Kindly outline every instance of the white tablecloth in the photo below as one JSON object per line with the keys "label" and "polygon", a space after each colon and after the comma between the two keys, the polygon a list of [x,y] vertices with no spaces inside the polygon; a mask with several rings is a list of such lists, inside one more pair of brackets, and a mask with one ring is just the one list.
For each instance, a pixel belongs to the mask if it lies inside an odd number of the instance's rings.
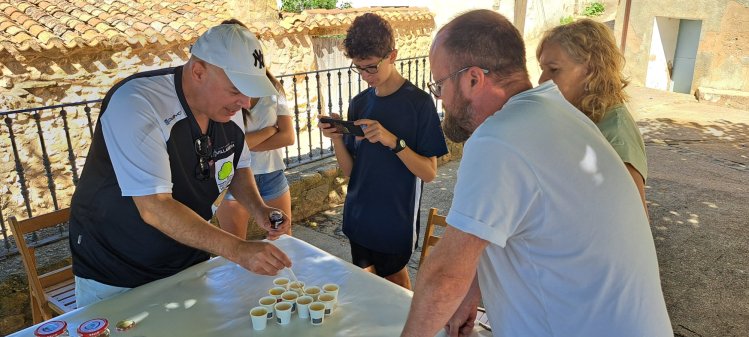
{"label": "white tablecloth", "polygon": [[[291,258],[295,275],[309,286],[337,282],[340,286],[338,305],[332,316],[327,316],[322,326],[312,326],[307,319],[300,319],[295,313],[289,325],[281,326],[270,320],[265,331],[256,331],[252,329],[248,313],[251,308],[257,305],[259,298],[266,295],[274,277],[254,274],[223,258],[218,257],[192,267],[171,277],[150,283],[104,301],[85,307],[55,318],[67,322],[71,336],[76,336],[75,330],[81,322],[94,318],[108,318],[113,336],[165,337],[169,336],[196,337],[218,336],[227,337],[266,336],[374,337],[378,336],[387,337],[399,336],[407,316],[412,296],[411,292],[389,282],[293,237],[284,236],[273,243],[283,250]],[[124,332],[117,332],[114,325],[122,319],[134,319],[138,322],[135,328]],[[34,326],[11,335],[12,337],[33,336]],[[491,334],[478,327],[474,331],[474,336],[485,336]],[[279,276],[290,276],[285,270]]]}

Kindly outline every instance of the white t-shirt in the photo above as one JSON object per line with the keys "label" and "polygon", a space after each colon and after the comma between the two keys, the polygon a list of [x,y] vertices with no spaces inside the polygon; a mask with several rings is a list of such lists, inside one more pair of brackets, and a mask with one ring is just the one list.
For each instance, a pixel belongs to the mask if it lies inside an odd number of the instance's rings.
{"label": "white t-shirt", "polygon": [[447,220],[450,225],[490,242],[480,260],[478,271],[480,288],[495,336],[573,336],[577,337],[624,336],[673,337],[661,287],[653,238],[636,188],[622,161],[590,120],[567,102],[553,83],[549,81],[540,86],[512,97],[503,108],[485,121],[474,133],[465,145],[453,201]]}
{"label": "white t-shirt", "polygon": [[[287,107],[287,102],[284,97],[276,96],[267,96],[259,99],[256,105],[251,108],[250,113],[250,118],[245,120],[245,133],[259,130],[268,126],[277,125],[277,116],[290,116],[291,113]],[[251,168],[254,174],[263,174],[285,169],[286,167],[283,161],[284,155],[284,148],[257,152],[251,150]]]}
{"label": "white t-shirt", "polygon": [[[174,179],[170,161],[185,161],[182,157],[196,159],[191,138],[188,146],[179,146],[180,155],[170,154],[167,149],[170,142],[176,142],[178,137],[185,137],[182,133],[175,135],[174,130],[175,126],[186,129],[190,129],[185,109],[180,100],[180,94],[175,90],[174,75],[134,78],[118,88],[107,106],[107,113],[101,116],[102,131],[117,178],[123,196],[138,196],[162,193],[173,193],[172,187]],[[240,157],[237,168],[223,164],[233,162],[236,144],[228,143],[218,135],[210,135],[214,144],[212,159],[216,168],[230,168],[230,171],[251,166],[251,153],[244,145],[239,153]],[[220,192],[229,187],[234,172],[226,174],[224,170],[212,169],[213,177]],[[241,112],[237,112],[230,120],[240,128],[244,125]],[[195,174],[192,166],[179,173],[191,176]],[[208,130],[216,132],[220,130]]]}

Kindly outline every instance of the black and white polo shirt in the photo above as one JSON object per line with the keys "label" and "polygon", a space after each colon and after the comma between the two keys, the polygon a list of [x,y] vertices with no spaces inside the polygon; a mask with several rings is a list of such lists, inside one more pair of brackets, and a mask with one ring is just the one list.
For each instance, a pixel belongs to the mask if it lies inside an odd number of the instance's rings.
{"label": "black and white polo shirt", "polygon": [[208,130],[213,146],[211,157],[211,178],[205,181],[197,180],[195,173],[199,160],[193,142],[201,135],[183,94],[181,83],[182,66],[140,73],[125,79],[110,90],[102,103],[101,113],[83,171],[71,204],[70,241],[75,275],[118,287],[134,287],[169,276],[208,258],[208,253],[179,243],[143,221],[131,197],[171,192],[174,199],[182,203],[208,221],[213,215],[212,204],[222,190],[228,188],[236,169],[250,167],[249,150],[245,144],[242,116],[238,113],[231,122],[221,123],[211,121]]}

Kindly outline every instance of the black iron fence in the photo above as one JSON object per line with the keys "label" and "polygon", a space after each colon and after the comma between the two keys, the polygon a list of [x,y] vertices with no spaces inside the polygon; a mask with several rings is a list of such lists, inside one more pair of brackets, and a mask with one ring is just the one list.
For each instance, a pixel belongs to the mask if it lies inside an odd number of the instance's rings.
{"label": "black iron fence", "polygon": [[[67,207],[86,157],[99,111],[101,99],[95,100],[18,110],[0,112],[5,124],[5,132],[0,132],[0,156],[5,157],[0,162],[0,172],[7,172],[0,196],[0,258],[17,253],[6,222],[7,218],[12,215],[22,219]],[[321,135],[316,125],[317,114],[337,113],[345,118],[349,101],[357,94],[367,87],[359,75],[346,67],[277,76],[285,88],[288,107],[292,111],[297,140],[295,144],[285,148],[285,163],[291,168],[333,156],[331,141]],[[418,87],[427,90],[427,84],[431,79],[427,57],[415,57],[397,60],[396,64],[401,74]],[[52,232],[53,237],[31,238],[31,244],[39,240],[47,242],[63,239],[67,236],[67,228]]]}

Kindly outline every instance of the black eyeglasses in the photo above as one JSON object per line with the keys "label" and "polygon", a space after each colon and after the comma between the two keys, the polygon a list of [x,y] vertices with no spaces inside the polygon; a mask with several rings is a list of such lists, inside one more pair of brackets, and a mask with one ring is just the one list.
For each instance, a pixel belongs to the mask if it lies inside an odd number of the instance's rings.
{"label": "black eyeglasses", "polygon": [[379,71],[379,67],[385,59],[389,56],[390,52],[388,52],[388,54],[383,57],[376,65],[372,65],[364,67],[360,67],[356,65],[352,62],[350,66],[350,69],[354,72],[358,74],[363,74],[361,73],[365,72],[369,74],[374,74],[378,72]]}
{"label": "black eyeglasses", "polygon": [[[443,82],[454,77],[459,74],[475,66],[467,66],[450,74],[443,78],[439,80],[432,82],[428,83],[428,87],[430,91],[433,95],[437,97],[441,97],[441,93],[443,86]],[[488,74],[490,70],[480,68],[484,74]]]}
{"label": "black eyeglasses", "polygon": [[211,174],[211,167],[210,163],[211,155],[213,151],[212,146],[212,141],[208,135],[204,135],[196,139],[195,138],[194,147],[195,151],[199,158],[198,164],[195,169],[195,178],[200,181],[206,181],[210,178]]}

